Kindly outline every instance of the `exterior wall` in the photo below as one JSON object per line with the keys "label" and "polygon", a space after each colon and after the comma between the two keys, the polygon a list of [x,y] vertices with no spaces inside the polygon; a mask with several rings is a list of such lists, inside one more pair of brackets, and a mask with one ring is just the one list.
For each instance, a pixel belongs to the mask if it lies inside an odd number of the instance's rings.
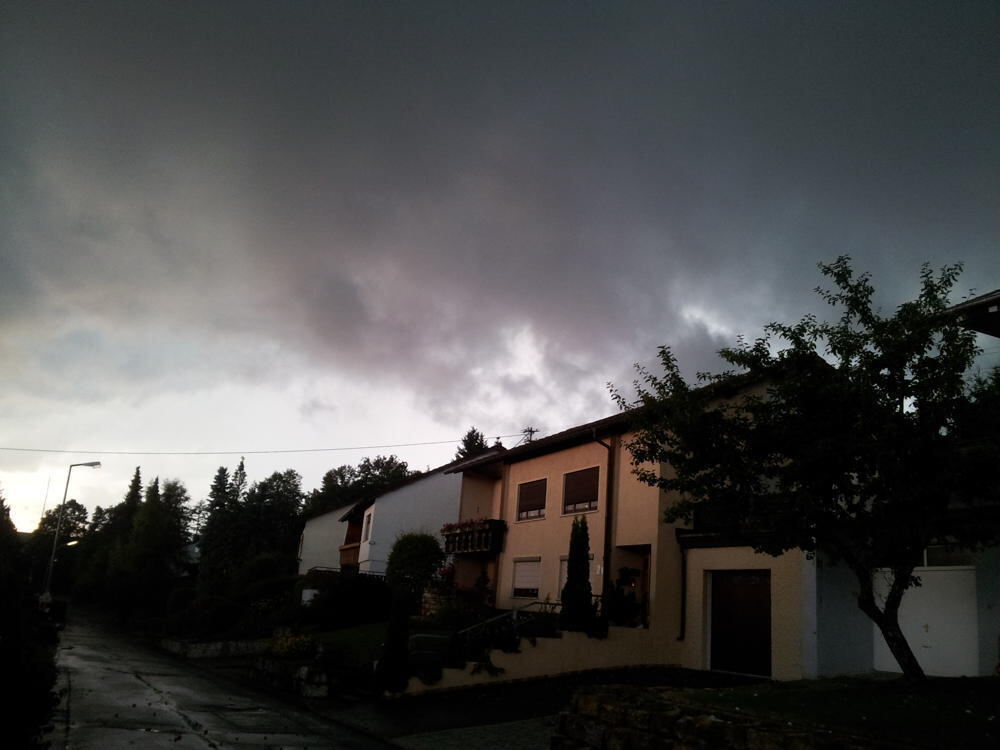
{"label": "exterior wall", "polygon": [[499,512],[500,482],[496,480],[471,475],[462,475],[461,494],[461,508],[458,520],[467,520],[483,518],[497,518]]}
{"label": "exterior wall", "polygon": [[397,537],[406,532],[430,533],[443,542],[440,530],[444,523],[456,521],[458,517],[462,479],[461,475],[437,473],[422,478],[379,496],[372,507],[373,519],[369,540],[361,545],[359,559],[359,568],[362,572],[383,573],[386,567],[387,558]]}
{"label": "exterior wall", "polygon": [[[914,573],[921,581],[921,585],[909,588],[903,596],[899,610],[900,627],[923,670],[930,676],[972,676],[977,674],[979,665],[976,570],[974,565],[916,567]],[[874,653],[874,668],[879,671],[896,672],[900,670],[881,633],[873,623]],[[881,604],[888,593],[892,578],[891,572],[882,569],[873,575],[876,599]]]}
{"label": "exterior wall", "polygon": [[406,693],[414,694],[522,679],[533,678],[596,669],[649,665],[656,663],[657,645],[655,635],[651,631],[611,627],[607,639],[593,640],[582,633],[566,632],[559,638],[538,638],[534,647],[524,641],[518,653],[505,653],[499,650],[491,650],[490,657],[494,665],[505,671],[494,677],[483,670],[474,675],[471,663],[463,670],[446,668],[440,681],[427,686],[415,678],[410,679]]}
{"label": "exterior wall", "polygon": [[980,553],[977,559],[977,593],[979,645],[979,675],[1000,674],[1000,546],[995,546]]}
{"label": "exterior wall", "polygon": [[340,555],[339,548],[344,542],[348,523],[339,521],[346,511],[345,507],[311,518],[305,524],[300,543],[298,574],[303,576],[312,567],[340,568]]}
{"label": "exterior wall", "polygon": [[[497,607],[507,609],[526,604],[530,599],[513,598],[513,562],[520,558],[540,558],[541,577],[538,599],[558,601],[560,597],[558,586],[560,558],[568,554],[570,531],[573,520],[579,514],[587,518],[591,552],[594,556],[593,574],[599,579],[603,573],[604,527],[605,523],[608,451],[602,444],[593,442],[511,464],[506,469],[507,475],[502,502],[502,516],[509,526],[498,575],[497,592]],[[595,466],[600,466],[597,510],[580,513],[562,514],[563,478],[566,473]],[[547,480],[545,518],[517,521],[518,485],[543,478]]]}
{"label": "exterior wall", "polygon": [[822,676],[868,672],[873,669],[873,635],[872,622],[859,608],[857,603],[858,583],[854,573],[844,564],[835,565],[821,555],[817,561],[818,674]]}
{"label": "exterior wall", "polygon": [[806,580],[810,568],[803,564],[804,552],[792,551],[778,557],[755,553],[747,546],[688,550],[687,589],[687,623],[684,641],[679,642],[678,661],[681,666],[694,669],[708,669],[708,574],[712,571],[757,569],[771,571],[771,654],[773,679],[792,680],[813,676],[808,671],[810,661],[810,633],[804,631],[808,621],[803,615],[802,599],[812,585]]}
{"label": "exterior wall", "polygon": [[633,435],[626,435],[615,440],[615,471],[613,521],[613,538],[615,546],[636,545],[650,545],[656,543],[657,527],[662,525],[662,514],[659,504],[660,489],[640,482],[633,472],[631,464],[631,457],[626,444]]}

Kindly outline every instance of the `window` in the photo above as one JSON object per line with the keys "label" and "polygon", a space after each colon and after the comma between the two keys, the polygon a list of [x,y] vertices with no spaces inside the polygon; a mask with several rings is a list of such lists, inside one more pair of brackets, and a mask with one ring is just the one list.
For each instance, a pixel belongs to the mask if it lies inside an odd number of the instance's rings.
{"label": "window", "polygon": [[598,497],[599,466],[564,474],[563,513],[571,513],[597,510]]}
{"label": "window", "polygon": [[362,538],[362,542],[367,542],[369,540],[372,527],[373,513],[374,512],[370,511],[364,515],[364,522]]}
{"label": "window", "polygon": [[545,512],[546,488],[547,482],[546,478],[518,485],[518,496],[517,519],[522,520],[538,518],[544,518]]}
{"label": "window", "polygon": [[537,598],[539,593],[540,571],[540,557],[531,558],[515,559],[513,565],[513,597],[522,598]]}

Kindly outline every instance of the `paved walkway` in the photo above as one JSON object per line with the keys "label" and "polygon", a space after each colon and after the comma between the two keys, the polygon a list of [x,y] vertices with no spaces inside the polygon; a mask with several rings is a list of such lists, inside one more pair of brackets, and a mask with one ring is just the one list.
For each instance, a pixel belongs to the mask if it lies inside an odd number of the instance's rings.
{"label": "paved walkway", "polygon": [[170,748],[174,750],[212,750],[289,747],[311,750],[386,750],[386,742],[341,724],[336,724],[252,689],[221,679],[216,675],[103,630],[99,625],[75,618],[63,631],[57,657],[62,698],[48,739],[53,750],[102,750]]}

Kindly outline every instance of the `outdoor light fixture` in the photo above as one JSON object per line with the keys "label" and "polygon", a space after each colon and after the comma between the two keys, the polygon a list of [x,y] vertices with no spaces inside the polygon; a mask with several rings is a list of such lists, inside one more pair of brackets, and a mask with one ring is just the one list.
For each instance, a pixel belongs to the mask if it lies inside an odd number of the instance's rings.
{"label": "outdoor light fixture", "polygon": [[45,588],[41,598],[42,603],[47,606],[52,602],[51,587],[55,560],[58,543],[64,512],[64,508],[67,498],[70,479],[72,471],[75,467],[82,466],[92,468],[101,468],[101,461],[86,462],[73,464],[69,466],[63,497],[59,509],[56,528],[49,562],[47,570]]}

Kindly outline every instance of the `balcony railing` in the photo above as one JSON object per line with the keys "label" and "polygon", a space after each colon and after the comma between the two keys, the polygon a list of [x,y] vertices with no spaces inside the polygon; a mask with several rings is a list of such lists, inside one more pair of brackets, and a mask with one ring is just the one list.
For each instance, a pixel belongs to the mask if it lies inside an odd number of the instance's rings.
{"label": "balcony railing", "polygon": [[449,554],[499,554],[502,549],[507,524],[502,520],[496,519],[483,519],[478,521],[446,525],[442,530],[445,541],[445,552]]}
{"label": "balcony railing", "polygon": [[339,547],[341,567],[348,566],[356,566],[359,561],[360,542],[356,543],[346,544]]}

